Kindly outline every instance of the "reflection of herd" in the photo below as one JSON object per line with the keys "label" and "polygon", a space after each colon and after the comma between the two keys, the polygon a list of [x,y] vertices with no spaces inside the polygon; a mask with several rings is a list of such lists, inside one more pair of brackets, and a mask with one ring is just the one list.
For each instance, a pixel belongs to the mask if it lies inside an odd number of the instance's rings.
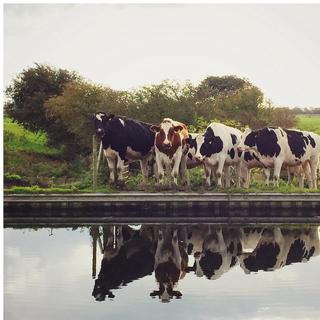
{"label": "reflection of herd", "polygon": [[94,240],[99,240],[103,255],[100,271],[96,280],[92,294],[97,301],[103,301],[106,297],[114,298],[114,290],[135,280],[154,273],[158,287],[149,294],[153,297],[158,296],[162,302],[167,302],[174,297],[179,298],[183,295],[177,288],[178,281],[185,277],[187,273],[193,272],[199,277],[204,276],[208,279],[217,280],[225,273],[238,264],[246,273],[263,271],[273,271],[293,263],[304,262],[319,254],[320,248],[319,232],[317,227],[311,227],[300,229],[273,228],[233,227],[220,227],[213,225],[192,225],[184,226],[162,225],[143,225],[137,229],[129,226],[115,226],[108,225],[101,227],[91,227],[96,229]]}
{"label": "reflection of herd", "polygon": [[215,179],[218,186],[230,187],[230,172],[234,167],[235,175],[235,186],[250,187],[250,172],[252,168],[262,168],[266,176],[265,182],[269,185],[270,170],[273,170],[274,185],[278,186],[281,168],[287,168],[290,184],[292,175],[299,177],[299,186],[303,188],[305,177],[309,188],[317,188],[317,168],[319,163],[320,145],[320,136],[311,132],[287,129],[276,127],[268,127],[257,130],[247,129],[243,132],[220,123],[211,123],[203,133],[189,134],[187,125],[169,118],[164,118],[160,124],[154,125],[120,116],[100,112],[95,114],[94,120],[96,132],[100,137],[110,172],[110,181],[123,183],[126,164],[135,161],[140,161],[144,184],[153,173],[159,185],[163,185],[165,176],[176,185],[178,185],[178,178],[181,177],[181,182],[189,184],[187,168],[192,168],[196,166],[204,166],[204,182],[208,188]]}

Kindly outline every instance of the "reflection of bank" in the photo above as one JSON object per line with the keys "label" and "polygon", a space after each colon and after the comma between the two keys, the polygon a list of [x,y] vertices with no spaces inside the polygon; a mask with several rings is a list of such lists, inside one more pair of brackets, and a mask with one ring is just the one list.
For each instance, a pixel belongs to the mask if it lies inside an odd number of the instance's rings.
{"label": "reflection of bank", "polygon": [[[318,228],[314,227],[295,229],[280,228],[230,227],[219,227],[215,225],[198,225],[145,225],[133,228],[129,226],[112,225],[96,226],[89,228],[93,243],[92,273],[94,278],[96,274],[95,270],[97,249],[103,254],[100,269],[92,294],[97,301],[103,301],[106,297],[115,298],[115,290],[135,280],[154,273],[158,288],[149,294],[152,298],[158,296],[161,302],[168,302],[173,298],[181,298],[182,294],[177,288],[180,280],[184,278],[187,273],[194,273],[198,276],[204,276],[211,280],[217,280],[224,274],[239,264],[246,273],[261,271],[273,271],[293,263],[308,261],[312,257],[318,255],[320,250],[320,244]],[[194,261],[193,266],[188,266],[188,261]]]}

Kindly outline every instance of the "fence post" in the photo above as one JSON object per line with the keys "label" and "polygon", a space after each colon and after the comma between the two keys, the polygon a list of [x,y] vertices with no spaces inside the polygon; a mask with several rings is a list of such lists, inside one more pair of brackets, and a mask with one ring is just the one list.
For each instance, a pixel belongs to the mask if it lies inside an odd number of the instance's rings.
{"label": "fence post", "polygon": [[97,186],[97,140],[96,135],[93,135],[92,146],[93,146],[92,153],[92,187],[94,191],[96,190]]}

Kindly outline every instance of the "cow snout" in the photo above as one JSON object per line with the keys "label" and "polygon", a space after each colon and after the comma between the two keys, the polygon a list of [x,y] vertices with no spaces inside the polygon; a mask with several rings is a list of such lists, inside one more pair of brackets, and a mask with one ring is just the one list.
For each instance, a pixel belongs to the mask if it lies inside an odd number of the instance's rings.
{"label": "cow snout", "polygon": [[196,161],[198,162],[202,162],[204,159],[204,157],[200,155],[196,155],[195,158]]}
{"label": "cow snout", "polygon": [[172,145],[170,144],[172,143],[163,143],[163,148],[166,149],[170,149]]}

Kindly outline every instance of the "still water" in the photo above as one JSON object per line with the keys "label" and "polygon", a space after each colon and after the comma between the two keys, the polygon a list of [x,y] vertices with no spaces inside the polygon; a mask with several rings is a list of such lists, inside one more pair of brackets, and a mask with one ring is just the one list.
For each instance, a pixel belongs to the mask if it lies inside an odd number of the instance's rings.
{"label": "still water", "polygon": [[147,319],[162,319],[168,317],[178,319],[320,319],[320,256],[319,227],[302,226],[298,227],[266,226],[227,227],[214,225],[111,225],[64,228],[24,228],[18,229],[8,228],[4,230],[4,309],[5,319]]}

